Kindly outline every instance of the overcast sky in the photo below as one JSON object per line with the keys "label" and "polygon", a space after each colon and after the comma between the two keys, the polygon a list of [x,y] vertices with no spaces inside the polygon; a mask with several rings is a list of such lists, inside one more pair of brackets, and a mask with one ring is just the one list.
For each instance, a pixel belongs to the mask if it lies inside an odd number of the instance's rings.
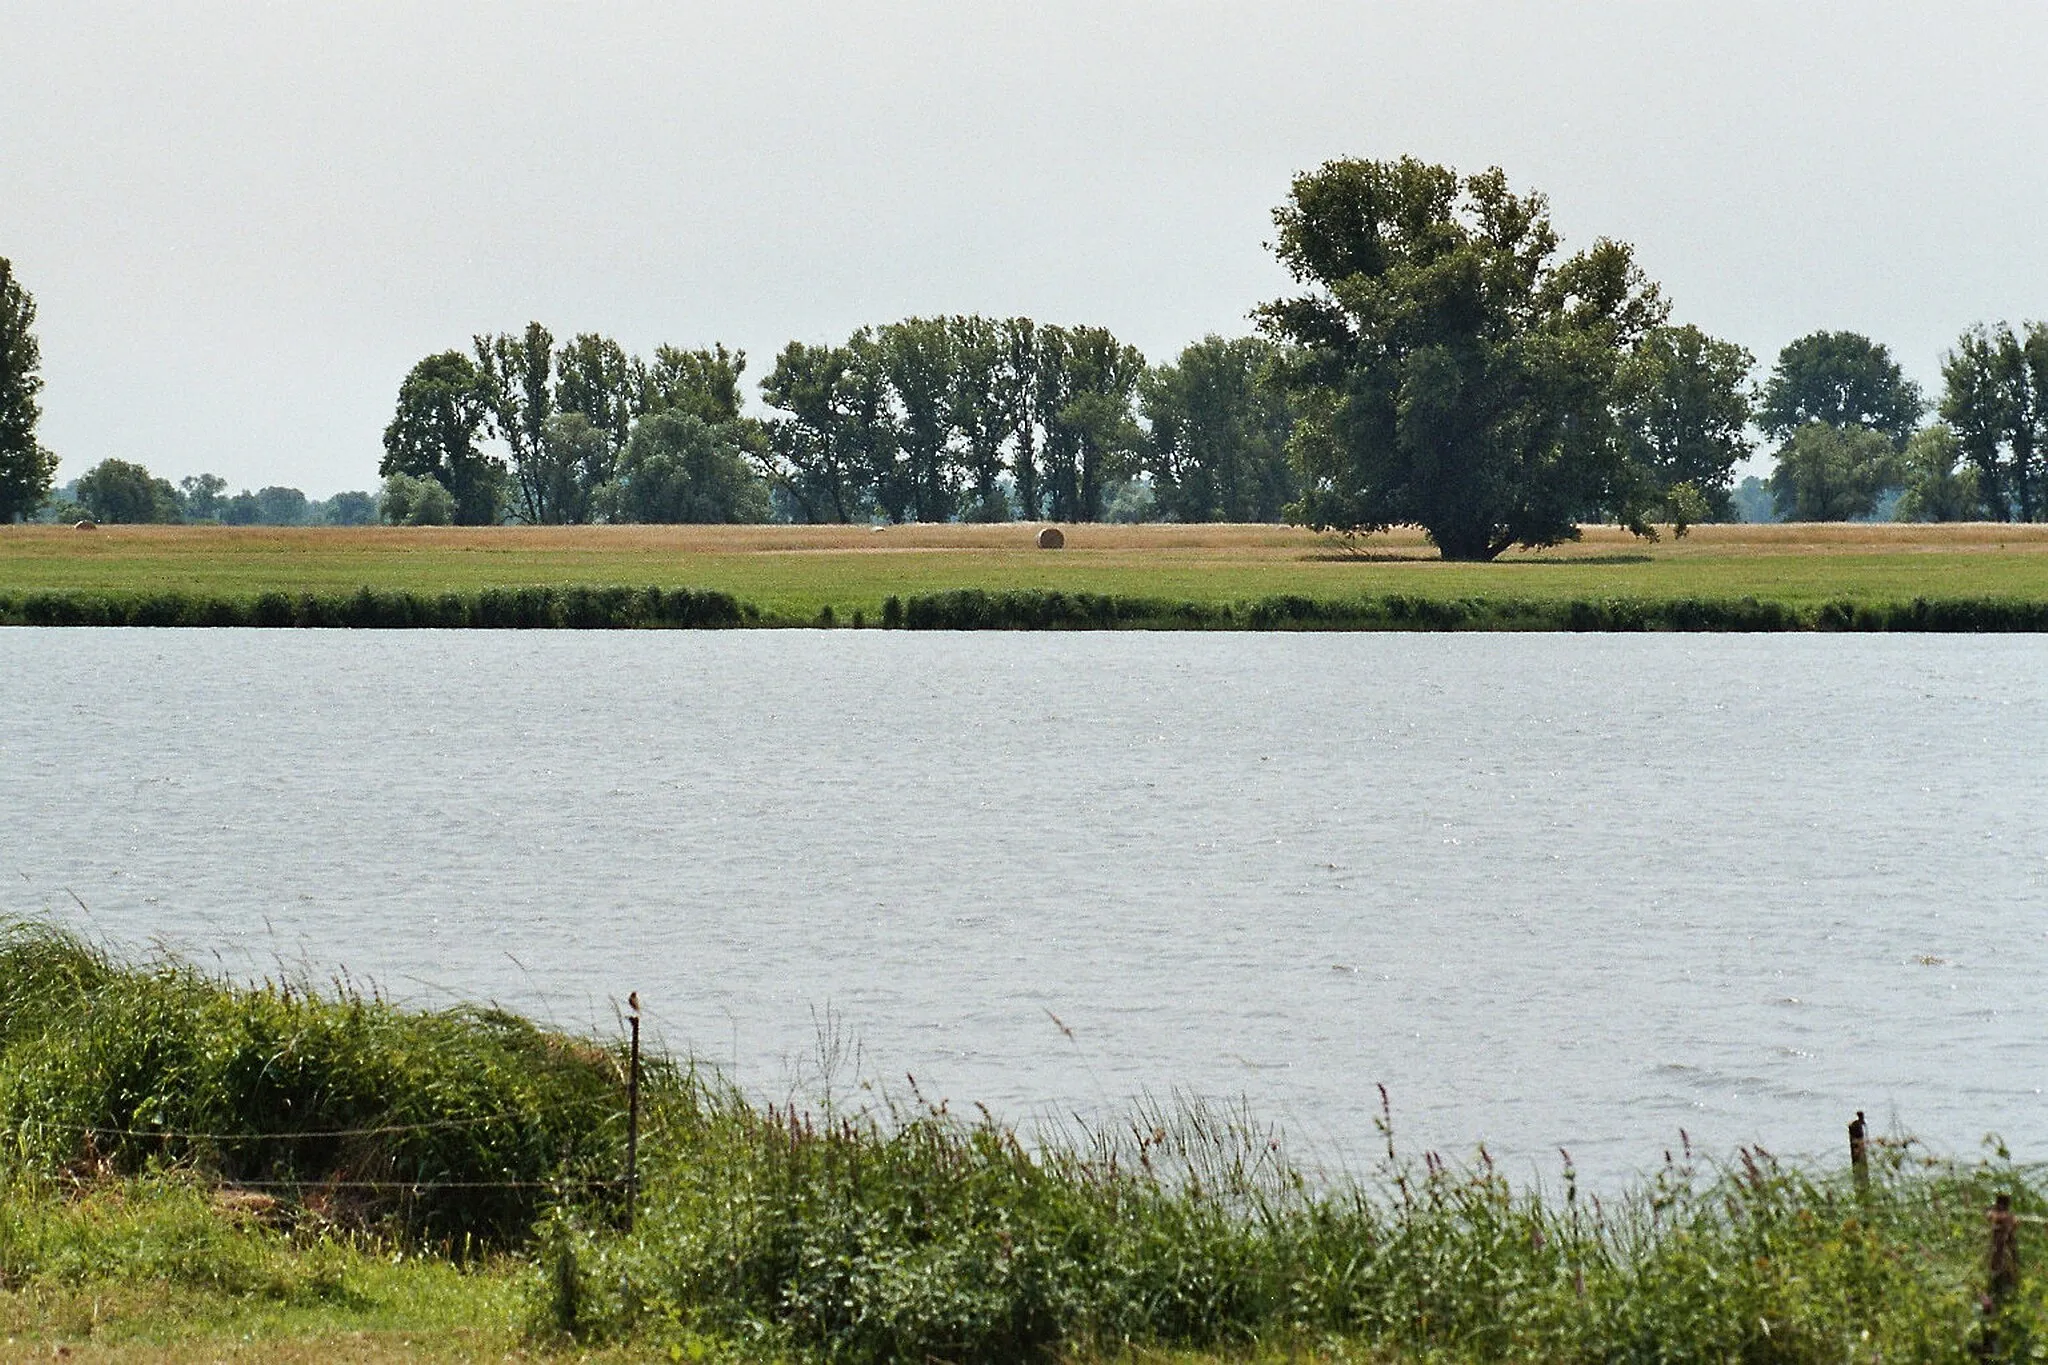
{"label": "overcast sky", "polygon": [[1432,0],[907,2],[764,0],[736,3],[265,3],[9,0],[0,7],[0,250],[38,300],[46,379],[44,435],[68,478],[113,455],[173,477],[213,470],[235,486],[370,487],[398,381],[420,356],[539,318],[558,334],[604,330],[635,350],[723,341],[746,348],[751,389],[786,340],[836,341],[856,326],[915,314],[977,312],[1105,324],[1158,360],[1205,333],[1247,331],[1247,311],[1287,286],[1263,245],[1292,174],[1332,157],[1413,154],[1471,170],[1498,163],[1518,186],[1546,191],[1568,246],[1602,235],[1631,240],[1684,319],[1747,345],[1765,364],[1790,338],[1821,327],[1868,331],[1931,385],[1944,347],[1971,322],[2048,316],[2048,3]]}

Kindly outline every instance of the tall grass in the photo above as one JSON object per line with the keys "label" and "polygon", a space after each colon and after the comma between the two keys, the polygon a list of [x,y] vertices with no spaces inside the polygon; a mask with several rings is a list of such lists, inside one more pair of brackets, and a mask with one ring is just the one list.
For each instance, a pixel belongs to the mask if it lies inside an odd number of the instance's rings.
{"label": "tall grass", "polygon": [[711,1075],[660,1061],[649,1070],[638,1216],[625,1232],[616,1202],[620,1077],[617,1052],[486,1011],[408,1012],[350,990],[228,986],[167,959],[132,968],[47,927],[17,926],[0,935],[0,1127],[11,1159],[0,1181],[0,1286],[124,1275],[280,1302],[343,1302],[348,1244],[251,1225],[219,1212],[208,1185],[258,1183],[283,1195],[276,1222],[333,1228],[342,1180],[369,1179],[379,1202],[360,1210],[371,1227],[456,1250],[490,1238],[526,1249],[528,1313],[541,1332],[638,1351],[865,1362],[1122,1358],[1134,1350],[1327,1355],[1390,1361],[1786,1362],[2022,1360],[2048,1353],[2048,1296],[2039,1275],[1987,1310],[1986,1207],[2002,1193],[2031,1221],[2048,1212],[2043,1173],[1999,1158],[1969,1165],[1927,1159],[1903,1142],[1879,1146],[1867,1185],[1842,1170],[1792,1168],[1755,1149],[1717,1166],[1681,1149],[1634,1189],[1604,1198],[1581,1191],[1568,1165],[1553,1190],[1514,1186],[1481,1152],[1469,1165],[1403,1158],[1384,1119],[1384,1158],[1360,1176],[1325,1177],[1294,1165],[1277,1136],[1246,1117],[1184,1103],[1141,1107],[1120,1125],[1019,1134],[984,1113],[967,1119],[925,1102],[761,1106]]}
{"label": "tall grass", "polygon": [[75,937],[35,924],[0,929],[0,1137],[17,1161],[34,1170],[91,1175],[135,1173],[154,1166],[195,1167],[224,1180],[316,1202],[332,1217],[377,1223],[450,1246],[492,1245],[522,1237],[552,1198],[612,1188],[623,1129],[623,1076],[616,1054],[492,1009],[411,1012],[343,986],[323,992],[283,982],[249,989],[213,980],[174,960],[126,968]]}
{"label": "tall grass", "polygon": [[[1122,1129],[1030,1145],[991,1120],[961,1121],[936,1108],[810,1117],[699,1089],[665,1117],[639,1221],[631,1235],[565,1221],[551,1233],[556,1272],[536,1299],[539,1314],[588,1337],[695,1337],[833,1360],[1017,1361],[1145,1350],[1361,1349],[1375,1359],[1621,1361],[1965,1360],[1983,1351],[1984,1210],[1995,1192],[2014,1192],[2029,1212],[2043,1209],[2039,1178],[2019,1170],[1913,1161],[1893,1147],[1866,1191],[1839,1174],[1801,1172],[1752,1150],[1727,1170],[1672,1158],[1651,1182],[1611,1202],[1580,1194],[1568,1173],[1559,1196],[1517,1189],[1482,1157],[1470,1167],[1390,1159],[1367,1179],[1320,1181],[1291,1166],[1270,1133],[1193,1108],[1142,1114]],[[2033,1283],[1992,1324],[1998,1358],[2028,1359],[2048,1317]],[[577,1276],[564,1307],[562,1265]]]}

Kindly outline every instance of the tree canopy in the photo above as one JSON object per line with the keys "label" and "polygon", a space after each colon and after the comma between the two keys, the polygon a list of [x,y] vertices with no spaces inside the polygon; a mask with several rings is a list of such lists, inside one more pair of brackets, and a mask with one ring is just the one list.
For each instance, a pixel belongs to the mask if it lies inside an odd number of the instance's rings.
{"label": "tree canopy", "polygon": [[1940,410],[1962,452],[1975,469],[1981,501],[1993,519],[2031,522],[2048,519],[2048,324],[2033,323],[2018,335],[2007,325],[1975,328],[1964,334],[1942,365],[1945,388]]}
{"label": "tree canopy", "polygon": [[1498,169],[1466,177],[1408,157],[1398,161],[1340,160],[1296,177],[1290,199],[1274,211],[1279,259],[1307,292],[1260,309],[1268,333],[1292,347],[1280,371],[1301,412],[1292,444],[1303,485],[1295,516],[1318,528],[1368,532],[1406,523],[1423,527],[1447,559],[1486,560],[1515,545],[1545,546],[1576,537],[1580,518],[1606,513],[1640,526],[1642,487],[1632,476],[1618,408],[1621,364],[1669,311],[1624,244],[1604,239],[1563,259],[1541,195],[1516,195]]}
{"label": "tree canopy", "polygon": [[137,463],[111,458],[101,462],[79,479],[76,492],[79,503],[92,519],[109,524],[138,523],[174,523],[183,520],[183,509],[178,490],[167,480],[152,475],[148,469]]}
{"label": "tree canopy", "polygon": [[37,311],[33,298],[15,277],[10,260],[0,256],[0,523],[16,521],[33,514],[49,494],[58,458],[38,443],[36,429],[41,413],[40,345],[33,331]]}
{"label": "tree canopy", "polygon": [[427,357],[414,366],[401,385],[396,414],[384,434],[385,454],[378,467],[381,476],[399,474],[433,479],[447,489],[453,500],[453,519],[457,525],[486,525],[498,522],[505,470],[503,462],[479,449],[478,438],[490,411],[488,381],[466,355],[452,350]]}
{"label": "tree canopy", "polygon": [[1758,425],[1773,439],[1786,440],[1807,423],[1819,422],[1839,428],[1858,427],[1879,432],[1899,448],[1918,425],[1927,406],[1917,386],[1907,379],[1886,346],[1856,332],[1821,330],[1789,343],[1781,352],[1765,386],[1757,414]]}

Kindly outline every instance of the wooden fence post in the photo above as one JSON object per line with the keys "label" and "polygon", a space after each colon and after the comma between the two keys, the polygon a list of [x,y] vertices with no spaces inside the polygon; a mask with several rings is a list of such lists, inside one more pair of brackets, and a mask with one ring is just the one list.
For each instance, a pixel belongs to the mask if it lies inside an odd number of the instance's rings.
{"label": "wooden fence post", "polygon": [[1868,1170],[1865,1112],[1858,1110],[1854,1119],[1848,1125],[1848,1137],[1854,1184],[1859,1194],[1867,1192],[1869,1179]]}
{"label": "wooden fence post", "polygon": [[628,997],[630,1037],[630,1064],[628,1080],[628,1119],[626,1165],[626,1193],[624,1217],[625,1230],[630,1232],[633,1228],[638,1192],[637,1169],[637,1152],[639,1128],[639,1097],[641,1074],[640,1050],[640,1007],[636,992],[630,992]]}

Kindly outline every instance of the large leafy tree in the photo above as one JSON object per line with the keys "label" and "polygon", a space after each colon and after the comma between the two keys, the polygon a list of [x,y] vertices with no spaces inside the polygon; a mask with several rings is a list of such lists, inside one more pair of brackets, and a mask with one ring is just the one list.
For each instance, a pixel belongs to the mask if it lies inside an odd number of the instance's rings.
{"label": "large leafy tree", "polygon": [[1976,473],[1981,498],[1991,516],[1999,520],[2039,521],[2048,518],[2048,324],[2033,323],[2018,335],[2009,326],[1977,327],[1964,334],[1942,365],[1945,389],[1940,412]]}
{"label": "large leafy tree", "polygon": [[924,522],[946,521],[954,515],[958,497],[958,470],[952,447],[952,405],[957,367],[956,335],[944,319],[913,318],[881,327],[875,339],[891,399],[897,431],[895,445],[900,461],[897,472],[908,519]]}
{"label": "large leafy tree", "polygon": [[1757,413],[1757,424],[1773,439],[1788,440],[1807,423],[1819,422],[1839,428],[1856,427],[1879,432],[1900,448],[1924,415],[1926,404],[1917,386],[1906,378],[1886,346],[1860,334],[1846,331],[1819,331],[1793,341],[1782,350],[1765,385]]}
{"label": "large leafy tree", "polygon": [[1464,178],[1449,169],[1408,158],[1397,161],[1340,160],[1296,177],[1289,200],[1275,211],[1278,257],[1307,292],[1259,310],[1268,332],[1293,347],[1279,372],[1301,406],[1292,447],[1304,488],[1293,514],[1317,528],[1368,532],[1406,523],[1421,526],[1448,560],[1488,560],[1514,545],[1539,546],[1576,538],[1580,518],[1604,513],[1640,525],[1640,481],[1633,478],[1616,406],[1622,361],[1669,311],[1625,244],[1604,240],[1563,260],[1541,195],[1513,193],[1499,169]]}
{"label": "large leafy tree", "polygon": [[1894,513],[1899,521],[1948,522],[1980,520],[1985,514],[1979,470],[1966,463],[1961,444],[1952,428],[1942,421],[1921,429],[1910,438],[1902,457],[1904,492]]}
{"label": "large leafy tree", "polygon": [[137,463],[110,458],[103,461],[78,479],[77,499],[92,519],[110,524],[173,523],[182,521],[182,504],[177,490],[168,480],[152,475],[148,469]]}
{"label": "large leafy tree", "polygon": [[519,519],[534,524],[553,524],[582,519],[571,514],[577,486],[561,484],[544,444],[548,421],[554,414],[552,333],[539,322],[530,322],[522,335],[501,334],[474,337],[473,343],[487,430],[506,443],[509,450],[513,511]]}
{"label": "large leafy tree", "polygon": [[619,461],[620,479],[611,511],[617,519],[636,522],[745,523],[766,521],[769,509],[768,489],[734,440],[731,424],[712,427],[691,413],[677,410],[650,415],[637,425]]}
{"label": "large leafy tree", "polygon": [[1044,436],[1042,478],[1049,516],[1059,521],[1090,522],[1102,519],[1104,494],[1111,483],[1126,476],[1143,437],[1132,415],[1132,403],[1146,366],[1138,349],[1120,342],[1105,327],[1047,327],[1037,328],[1038,378],[1035,397]]}
{"label": "large leafy tree", "polygon": [[1622,412],[1632,462],[1649,482],[1652,497],[1668,501],[1679,488],[1688,486],[1700,496],[1712,520],[1727,520],[1732,512],[1733,468],[1753,450],[1747,429],[1753,412],[1749,377],[1756,364],[1752,354],[1737,344],[1712,338],[1695,326],[1656,327],[1639,343],[1622,368]]}
{"label": "large leafy tree", "polygon": [[489,413],[485,382],[474,363],[459,351],[447,351],[422,359],[408,374],[400,387],[396,412],[383,437],[385,452],[378,469],[381,476],[400,474],[438,481],[452,494],[454,520],[459,525],[495,524],[499,519],[504,476],[503,462],[481,450],[477,441]]}
{"label": "large leafy tree", "polygon": [[1150,428],[1142,457],[1160,510],[1181,522],[1261,522],[1278,520],[1298,491],[1285,451],[1294,422],[1286,396],[1266,380],[1279,349],[1265,339],[1210,337],[1186,347],[1173,364],[1152,368],[1141,385],[1141,407]]}
{"label": "large leafy tree", "polygon": [[764,400],[787,416],[770,418],[766,425],[771,483],[796,517],[806,522],[847,522],[866,516],[873,503],[867,467],[851,431],[853,419],[847,381],[851,357],[844,348],[791,342],[782,352],[761,387]]}
{"label": "large leafy tree", "polygon": [[1899,453],[1883,432],[1857,424],[1839,426],[1815,419],[1798,428],[1782,448],[1770,484],[1780,516],[1787,521],[1848,521],[1871,515],[1883,490],[1899,482]]}
{"label": "large leafy tree", "polygon": [[41,414],[40,346],[32,328],[37,314],[34,299],[15,277],[10,260],[0,256],[0,523],[16,521],[33,514],[48,496],[57,466],[57,457],[38,443],[35,430]]}
{"label": "large leafy tree", "polygon": [[740,382],[746,367],[746,352],[721,345],[687,351],[667,344],[656,348],[652,362],[638,370],[641,391],[638,406],[639,415],[678,410],[692,414],[712,427],[739,420],[742,401]]}

